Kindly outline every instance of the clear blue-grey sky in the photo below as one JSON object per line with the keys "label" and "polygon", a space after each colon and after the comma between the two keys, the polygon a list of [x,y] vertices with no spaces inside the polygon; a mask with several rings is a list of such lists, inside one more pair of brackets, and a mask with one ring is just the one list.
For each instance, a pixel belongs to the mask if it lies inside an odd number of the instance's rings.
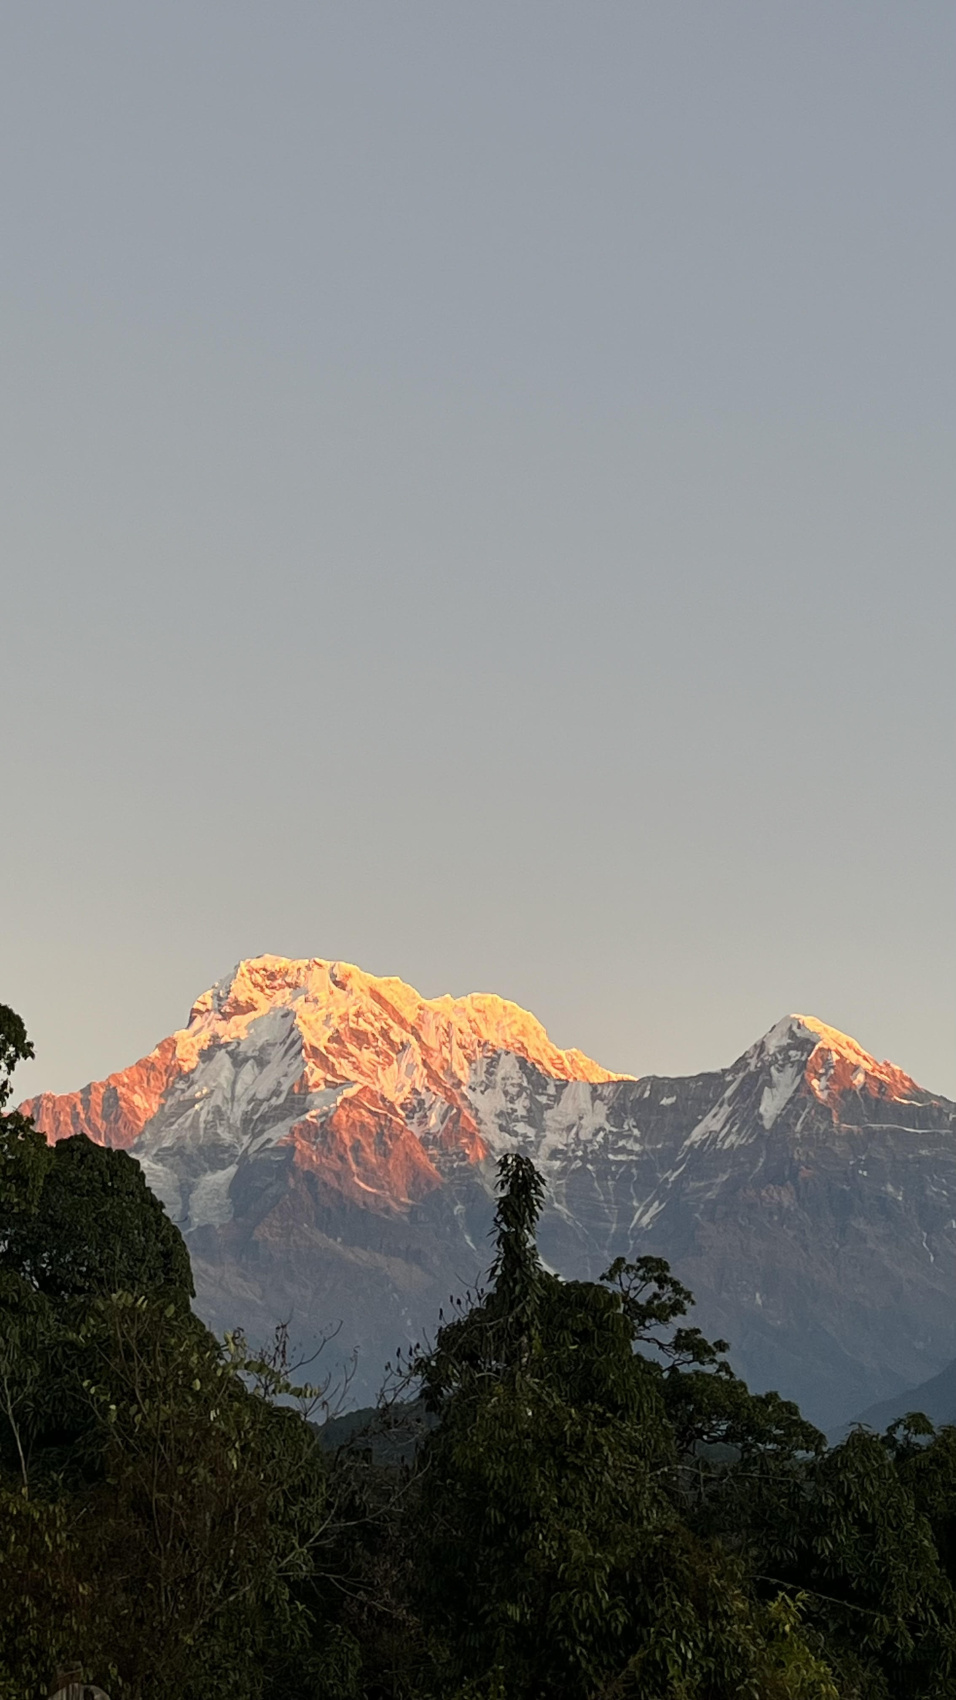
{"label": "clear blue-grey sky", "polygon": [[956,298],[956,15],[949,1],[598,0],[228,0],[13,0],[0,25],[2,432],[0,508],[4,813],[0,998],[22,1010],[39,1050],[19,1087],[69,1089],[133,1060],[184,1019],[192,998],[245,954],[341,956],[434,993],[492,989],[535,1010],[556,1038],[624,1071],[686,1071],[726,1063],[789,1009],[811,1012],[956,1097],[954,958],[954,309]]}

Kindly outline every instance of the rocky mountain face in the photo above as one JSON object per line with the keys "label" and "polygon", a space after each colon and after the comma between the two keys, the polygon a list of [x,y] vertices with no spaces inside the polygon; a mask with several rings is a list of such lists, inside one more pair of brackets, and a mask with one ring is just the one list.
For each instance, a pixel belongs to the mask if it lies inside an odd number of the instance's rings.
{"label": "rocky mountain face", "polygon": [[77,1132],[132,1151],[190,1244],[200,1313],[216,1330],[239,1325],[261,1339],[282,1319],[306,1349],[340,1323],[323,1361],[330,1367],[356,1349],[355,1400],[373,1399],[386,1358],[435,1327],[439,1307],[480,1277],[488,1263],[495,1160],[506,1149],[525,1149],[546,1175],[550,1195],[540,1235],[543,1256],[565,1274],[596,1277],[616,1255],[662,1254],[695,1294],[699,1326],[732,1342],[731,1359],[755,1388],[777,1387],[828,1428],[936,1373],[956,1354],[956,1107],[811,1017],[788,1016],[726,1070],[676,1079],[615,1077],[578,1052],[557,1050],[531,1015],[492,995],[425,1000],[399,980],[375,978],[348,964],[263,957],[244,963],[196,1002],[185,1027],[132,1067],[73,1094],[41,1096],[23,1105],[51,1140]]}

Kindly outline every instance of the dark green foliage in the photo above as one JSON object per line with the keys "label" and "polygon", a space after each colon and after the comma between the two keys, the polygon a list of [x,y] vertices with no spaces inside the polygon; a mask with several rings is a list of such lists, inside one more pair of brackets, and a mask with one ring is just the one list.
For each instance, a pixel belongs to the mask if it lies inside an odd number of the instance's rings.
{"label": "dark green foliage", "polygon": [[[124,1152],[101,1148],[80,1134],[50,1147],[25,1116],[12,1113],[0,1115],[0,1269],[19,1274],[40,1292],[56,1298],[115,1292],[162,1292],[185,1301],[194,1293],[188,1254],[182,1237],[146,1184],[140,1165]],[[0,1112],[13,1092],[10,1076],[16,1063],[34,1054],[21,1020],[11,1009],[0,1004]]]}
{"label": "dark green foliage", "polygon": [[[0,1700],[42,1700],[57,1665],[77,1664],[121,1700],[662,1700],[956,1700],[956,1433],[913,1416],[881,1437],[857,1429],[836,1449],[777,1394],[753,1395],[728,1366],[725,1343],[708,1341],[684,1320],[692,1298],[661,1259],[617,1260],[601,1282],[563,1281],[540,1264],[535,1234],[544,1183],[523,1155],[502,1160],[489,1290],[459,1309],[409,1371],[410,1402],[318,1429],[294,1394],[281,1338],[271,1357],[252,1357],[239,1336],[218,1343],[188,1309],[192,1287],[185,1247],[131,1158],[73,1138],[50,1150],[24,1117],[0,1113]],[[19,1018],[0,1007],[0,1111],[10,1101],[9,1070],[32,1051]]]}
{"label": "dark green foliage", "polygon": [[[45,1343],[44,1378],[13,1414],[21,1438],[14,1470],[8,1433],[0,1479],[0,1598],[33,1642],[18,1649],[10,1678],[48,1680],[56,1661],[76,1657],[115,1696],[257,1696],[267,1692],[266,1675],[274,1655],[300,1681],[316,1661],[317,1627],[305,1601],[326,1536],[329,1505],[324,1461],[316,1434],[296,1411],[273,1402],[289,1389],[283,1377],[239,1350],[225,1351],[197,1321],[175,1304],[122,1293],[71,1306]],[[50,1607],[34,1622],[32,1604],[45,1590]]]}
{"label": "dark green foliage", "polygon": [[0,1004],[0,1112],[4,1111],[12,1092],[12,1073],[19,1062],[33,1058],[35,1054],[33,1046],[29,1040],[22,1018],[8,1006]]}
{"label": "dark green foliage", "polygon": [[[348,1634],[316,1613],[321,1557],[330,1539],[330,1498],[324,1457],[314,1429],[288,1402],[294,1395],[280,1352],[273,1360],[251,1357],[240,1339],[219,1344],[189,1310],[192,1281],[185,1245],[130,1157],[74,1137],[50,1151],[24,1117],[0,1117],[0,1610],[0,1700],[46,1696],[56,1667],[80,1664],[115,1697],[242,1700],[304,1692],[350,1695],[357,1654]],[[0,1025],[0,1060],[6,1070],[30,1051],[21,1025],[5,1010]]]}
{"label": "dark green foliage", "polygon": [[876,1435],[857,1428],[841,1445],[817,1460],[808,1474],[807,1488],[796,1523],[794,1569],[806,1589],[813,1588],[813,1618],[833,1646],[852,1648],[851,1667],[866,1670],[867,1693],[890,1696],[931,1695],[937,1700],[955,1695],[956,1617],[952,1588],[941,1567],[930,1521],[920,1512],[905,1473],[897,1467],[892,1446]]}
{"label": "dark green foliage", "polygon": [[7,1006],[0,1004],[0,1252],[4,1243],[6,1225],[12,1216],[20,1217],[35,1209],[50,1160],[50,1152],[46,1142],[29,1119],[16,1112],[4,1113],[13,1089],[11,1076],[18,1062],[33,1058],[34,1052],[21,1018]]}
{"label": "dark green foliage", "polygon": [[956,1427],[947,1425],[935,1432],[925,1417],[914,1415],[891,1425],[885,1442],[896,1462],[900,1477],[912,1495],[917,1510],[929,1523],[940,1564],[951,1584],[956,1585]]}
{"label": "dark green foliage", "polygon": [[[697,1330],[675,1327],[690,1297],[659,1260],[615,1264],[604,1283],[563,1282],[542,1269],[533,1241],[541,1184],[527,1160],[516,1155],[503,1161],[491,1289],[481,1302],[441,1331],[434,1349],[414,1366],[438,1425],[422,1446],[416,1546],[421,1609],[443,1646],[448,1682],[518,1697],[620,1695],[706,1697],[787,1693],[777,1652],[778,1629],[748,1588],[746,1571],[733,1552],[694,1532],[685,1516],[690,1436],[709,1432],[769,1449],[820,1442],[795,1413],[757,1403],[760,1440],[748,1422],[748,1395]],[[804,1657],[805,1693],[826,1694],[827,1677],[790,1620],[787,1631]],[[635,1352],[635,1345],[658,1346],[663,1364]],[[681,1376],[687,1363],[718,1370]],[[681,1420],[669,1420],[669,1402]]]}
{"label": "dark green foliage", "polygon": [[34,1208],[9,1214],[6,1222],[0,1264],[17,1272],[49,1297],[70,1297],[117,1292],[163,1292],[186,1301],[194,1292],[188,1253],[181,1235],[146,1184],[140,1165],[124,1151],[101,1148],[80,1134],[53,1146]]}
{"label": "dark green foliage", "polygon": [[292,1593],[294,1584],[310,1575],[326,1515],[325,1473],[317,1437],[296,1412],[276,1405],[246,1384],[242,1371],[256,1370],[244,1355],[229,1355],[201,1326],[169,1304],[124,1295],[93,1301],[79,1336],[90,1422],[86,1449],[96,1468],[82,1543],[88,1576],[107,1611],[90,1625],[88,1649],[117,1664],[129,1689],[148,1692],[153,1664],[161,1658],[164,1682],[179,1695],[256,1693],[259,1683],[248,1680],[273,1645],[300,1652],[309,1638]]}

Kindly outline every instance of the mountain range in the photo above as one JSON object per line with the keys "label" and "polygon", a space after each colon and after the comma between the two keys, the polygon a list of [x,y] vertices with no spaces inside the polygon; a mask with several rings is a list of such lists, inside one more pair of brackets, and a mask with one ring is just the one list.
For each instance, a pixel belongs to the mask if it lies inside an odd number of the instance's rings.
{"label": "mountain range", "polygon": [[246,961],[196,1000],[186,1025],[133,1065],[71,1094],[42,1094],[22,1106],[51,1141],[77,1133],[131,1151],[186,1238],[193,1264],[199,1313],[217,1330],[241,1325],[256,1340],[282,1319],[306,1352],[337,1327],[324,1358],[330,1368],[356,1353],[351,1396],[361,1402],[375,1397],[386,1359],[434,1330],[440,1306],[479,1281],[488,1263],[496,1158],[517,1148],[533,1156],[548,1184],[539,1242],[546,1261],[566,1275],[594,1278],[618,1255],[664,1255],[698,1300],[692,1321],[731,1342],[731,1361],[755,1388],[777,1387],[830,1429],[938,1374],[956,1355],[956,1105],[921,1088],[897,1066],[877,1061],[850,1038],[810,1016],[788,1015],[727,1068],[679,1078],[617,1076],[577,1051],[557,1049],[533,1016],[493,994],[426,1000],[399,979],[374,977],[346,963],[264,956]]}

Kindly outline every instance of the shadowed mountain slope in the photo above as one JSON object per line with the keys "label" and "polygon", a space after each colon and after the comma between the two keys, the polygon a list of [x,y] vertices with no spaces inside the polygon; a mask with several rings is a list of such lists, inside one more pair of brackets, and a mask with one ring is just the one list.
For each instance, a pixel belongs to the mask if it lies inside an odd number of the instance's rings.
{"label": "shadowed mountain slope", "polygon": [[937,1375],[918,1385],[872,1406],[858,1417],[857,1421],[881,1432],[893,1422],[911,1412],[922,1413],[938,1426],[956,1424],[956,1359]]}

